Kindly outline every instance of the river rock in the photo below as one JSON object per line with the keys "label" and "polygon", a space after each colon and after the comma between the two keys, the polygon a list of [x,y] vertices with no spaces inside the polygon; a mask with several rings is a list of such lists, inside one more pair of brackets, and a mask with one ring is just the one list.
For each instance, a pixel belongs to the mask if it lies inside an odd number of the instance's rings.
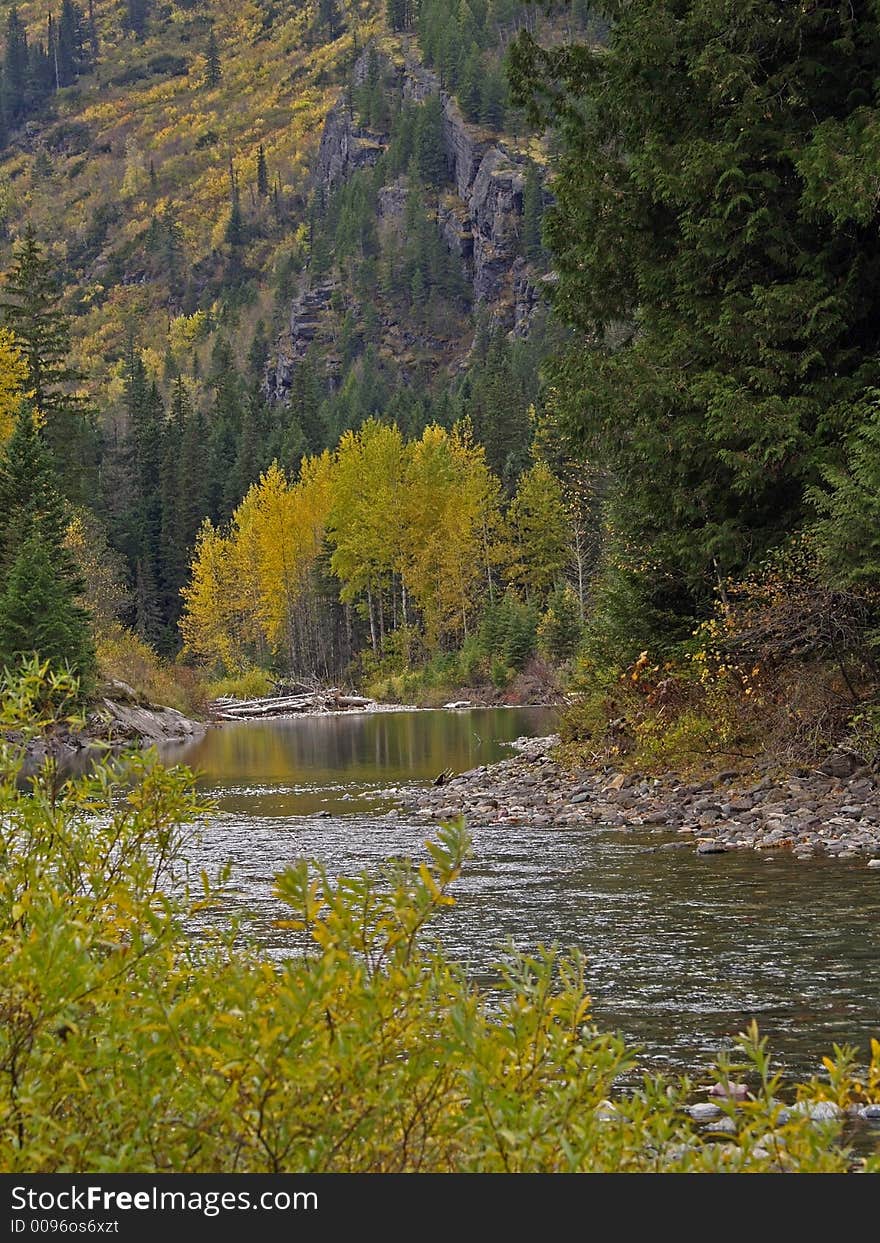
{"label": "river rock", "polygon": [[199,736],[205,732],[206,726],[202,723],[191,720],[175,709],[167,707],[149,706],[103,698],[89,719],[89,730],[94,736],[116,741],[139,741],[147,746],[171,742],[183,742]]}
{"label": "river rock", "polygon": [[748,1089],[746,1085],[738,1082],[719,1082],[712,1085],[708,1093],[712,1097],[736,1100],[745,1100],[748,1095]]}
{"label": "river rock", "polygon": [[859,1116],[864,1120],[874,1123],[880,1123],[880,1104],[869,1104],[861,1107],[858,1111]]}
{"label": "river rock", "polygon": [[714,839],[700,839],[697,844],[697,853],[701,855],[720,854],[726,853],[728,848],[722,843]]}
{"label": "river rock", "polygon": [[822,1123],[836,1120],[843,1116],[843,1111],[836,1103],[828,1101],[801,1101],[795,1103],[791,1108],[791,1113],[804,1115],[812,1121]]}
{"label": "river rock", "polygon": [[707,1133],[711,1133],[727,1135],[736,1134],[738,1129],[736,1123],[732,1118],[726,1117],[722,1117],[717,1120],[710,1123],[706,1128]]}
{"label": "river rock", "polygon": [[864,765],[864,761],[861,757],[849,752],[838,752],[833,754],[819,767],[818,771],[828,776],[840,778],[850,777],[857,768]]}
{"label": "river rock", "polygon": [[718,1118],[721,1113],[720,1107],[716,1104],[712,1102],[700,1102],[689,1107],[687,1111],[692,1119],[699,1123],[708,1122]]}

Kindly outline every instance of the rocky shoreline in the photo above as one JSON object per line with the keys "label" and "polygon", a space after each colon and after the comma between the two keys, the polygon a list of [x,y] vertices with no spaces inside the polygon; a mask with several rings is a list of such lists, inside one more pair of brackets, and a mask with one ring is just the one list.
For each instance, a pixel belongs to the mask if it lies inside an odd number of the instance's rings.
{"label": "rocky shoreline", "polygon": [[759,779],[737,772],[722,772],[711,781],[690,783],[673,774],[646,776],[601,768],[568,773],[557,762],[555,751],[560,739],[554,737],[516,740],[511,758],[454,776],[402,800],[403,810],[429,822],[462,816],[481,823],[551,828],[561,826],[665,829],[676,836],[658,849],[689,848],[707,856],[738,849],[789,850],[797,860],[819,857],[866,860],[868,868],[880,869],[880,778],[851,755],[834,755],[818,769],[800,771],[781,778],[769,773]]}
{"label": "rocky shoreline", "polygon": [[[187,742],[203,735],[207,728],[206,723],[188,718],[175,708],[142,703],[133,688],[115,680],[90,706],[84,729],[58,729],[49,736],[29,739],[24,745],[27,772],[50,756],[63,766],[77,765],[98,745],[115,750],[133,746],[148,747]],[[17,736],[13,734],[8,737],[13,742]]]}

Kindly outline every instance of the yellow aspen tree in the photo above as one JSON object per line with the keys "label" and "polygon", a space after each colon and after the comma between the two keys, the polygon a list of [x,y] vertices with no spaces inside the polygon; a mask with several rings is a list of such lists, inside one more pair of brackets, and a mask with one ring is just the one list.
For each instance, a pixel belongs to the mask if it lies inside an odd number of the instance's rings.
{"label": "yellow aspen tree", "polygon": [[199,531],[192,562],[190,583],[182,588],[184,607],[180,628],[186,650],[213,665],[221,665],[228,671],[241,668],[245,660],[244,645],[236,609],[235,565],[230,539],[219,532],[207,518]]}
{"label": "yellow aspen tree", "polygon": [[342,438],[337,451],[332,503],[327,528],[333,548],[330,566],[341,584],[340,597],[345,602],[365,601],[374,652],[381,649],[384,630],[384,595],[393,588],[394,576],[399,567],[402,532],[400,503],[406,457],[402,435],[396,425],[385,425],[371,418],[356,432],[347,432]]}
{"label": "yellow aspen tree", "polygon": [[485,598],[485,570],[486,540],[490,543],[489,556],[494,558],[501,486],[486,465],[483,447],[474,444],[466,428],[456,428],[450,433],[436,425],[427,428],[420,440],[409,446],[406,495],[402,509],[405,518],[404,563],[413,598],[422,613],[428,647],[435,648],[445,637],[467,637],[473,616]]}
{"label": "yellow aspen tree", "polygon": [[297,484],[290,485],[278,464],[274,462],[254,488],[257,517],[257,540],[262,616],[268,640],[276,650],[285,649],[292,666],[296,655],[296,613],[309,589],[311,572],[322,547],[331,497],[332,458],[327,453],[304,461]]}
{"label": "yellow aspen tree", "polygon": [[229,580],[233,598],[228,602],[238,618],[238,632],[242,641],[261,663],[265,657],[269,646],[265,622],[263,579],[260,562],[261,546],[260,520],[257,485],[253,485],[232,516],[227,544],[229,562]]}
{"label": "yellow aspen tree", "polygon": [[277,462],[273,463],[251,489],[243,504],[253,508],[254,549],[259,583],[260,621],[270,645],[277,651],[285,649],[290,660],[294,658],[293,615],[299,588],[297,533],[294,528],[292,498],[286,475]]}

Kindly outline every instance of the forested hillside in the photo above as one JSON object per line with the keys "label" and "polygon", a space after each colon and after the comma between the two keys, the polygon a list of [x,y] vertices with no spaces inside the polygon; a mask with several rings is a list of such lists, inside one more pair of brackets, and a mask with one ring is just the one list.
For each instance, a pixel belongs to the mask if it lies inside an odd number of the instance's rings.
{"label": "forested hillside", "polygon": [[[152,652],[204,676],[260,687],[279,677],[348,678],[395,696],[492,683],[500,693],[527,666],[547,685],[555,666],[582,697],[574,735],[660,764],[671,717],[681,724],[680,751],[750,749],[767,721],[806,751],[867,730],[874,690],[877,208],[873,193],[877,20],[868,6],[843,16],[826,4],[781,17],[773,4],[521,4],[513,0],[268,4],[65,3],[56,15],[4,4],[2,209],[4,292],[7,474],[30,440],[20,398],[31,402],[69,528],[54,577],[90,612],[102,668],[150,664]],[[25,539],[6,535],[9,574]],[[27,534],[31,520],[11,515],[6,528]]]}
{"label": "forested hillside", "polygon": [[[547,201],[547,143],[512,104],[503,66],[509,41],[536,17],[525,5],[424,5],[418,12],[379,4],[339,5],[332,2],[287,11],[268,6],[67,6],[48,22],[25,6],[5,6],[3,202],[6,266],[14,265],[24,228],[31,229],[48,280],[58,287],[68,393],[77,393],[77,414],[56,443],[60,485],[72,504],[87,509],[88,541],[103,549],[90,566],[112,567],[118,581],[100,625],[118,638],[116,622],[168,656],[180,651],[179,616],[202,520],[223,524],[274,461],[294,481],[305,455],[319,454],[372,417],[416,439],[433,423],[448,430],[465,419],[508,498],[530,466],[540,363],[553,336],[541,307],[540,283],[548,268],[539,228]],[[227,673],[258,665],[342,677],[363,645],[382,657],[386,627],[366,598],[333,578],[330,546],[320,545],[302,608],[321,613],[322,641],[278,649],[274,627],[263,618],[257,645],[226,642]],[[455,628],[417,625],[432,650],[473,630],[480,608],[468,597]],[[553,38],[592,21],[588,13],[559,11],[544,21]],[[190,656],[207,654],[192,617]],[[492,595],[514,580],[492,568]],[[375,584],[376,609],[384,610],[384,585]]]}

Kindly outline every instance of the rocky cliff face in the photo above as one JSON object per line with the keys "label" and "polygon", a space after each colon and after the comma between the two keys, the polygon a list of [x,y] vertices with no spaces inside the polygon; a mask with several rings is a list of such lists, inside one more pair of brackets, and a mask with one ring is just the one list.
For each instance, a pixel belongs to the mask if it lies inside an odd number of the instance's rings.
{"label": "rocky cliff face", "polygon": [[[454,98],[442,89],[436,74],[408,56],[401,68],[383,59],[382,70],[401,87],[404,99],[418,103],[439,95],[443,111],[443,142],[453,189],[439,197],[436,225],[449,251],[458,257],[473,287],[474,301],[489,308],[493,324],[525,337],[541,300],[532,271],[519,253],[526,161],[502,142],[493,142],[465,120]],[[357,127],[343,99],[328,113],[321,140],[316,171],[317,183],[329,191],[361,168],[374,166],[389,143],[389,136]],[[290,332],[280,340],[277,362],[267,378],[267,392],[275,399],[284,398],[295,363],[303,357],[317,329],[315,317],[328,304],[332,286],[322,285],[301,293],[292,306]],[[384,217],[402,216],[406,195],[405,181],[399,180],[378,191],[379,214]],[[365,50],[354,67],[355,83],[364,78],[369,52]]]}
{"label": "rocky cliff face", "polygon": [[326,119],[319,149],[316,173],[319,184],[331,189],[346,179],[359,169],[374,166],[387,146],[387,136],[356,127],[344,102],[340,102],[331,110]]}
{"label": "rocky cliff face", "polygon": [[328,306],[336,286],[333,281],[321,281],[309,286],[293,300],[290,311],[289,328],[278,340],[276,354],[268,369],[264,385],[264,392],[271,401],[282,401],[290,388],[295,367],[304,357],[321,324],[321,316]]}

